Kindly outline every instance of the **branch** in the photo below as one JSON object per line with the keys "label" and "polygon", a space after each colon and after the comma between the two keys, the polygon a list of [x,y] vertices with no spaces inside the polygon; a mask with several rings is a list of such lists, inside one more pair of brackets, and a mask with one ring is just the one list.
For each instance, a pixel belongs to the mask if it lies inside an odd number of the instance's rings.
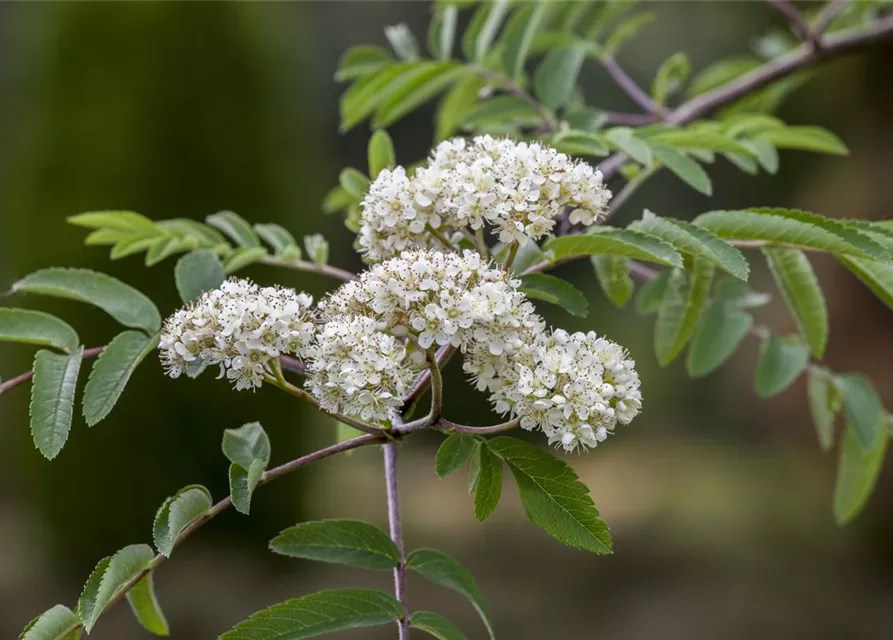
{"label": "branch", "polygon": [[[0,394],[28,381],[33,377],[33,371],[28,371],[18,375],[0,384]],[[84,360],[96,357],[102,353],[106,347],[103,346],[86,349],[83,353],[82,360]]]}
{"label": "branch", "polygon": [[490,426],[473,426],[457,424],[443,418],[438,421],[438,425],[446,431],[453,431],[461,433],[470,434],[484,435],[500,433],[517,428],[520,424],[520,419],[517,418],[507,422]]}
{"label": "branch", "polygon": [[395,597],[402,607],[403,615],[397,622],[398,626],[398,640],[409,640],[409,610],[407,605],[405,579],[406,565],[405,546],[403,541],[399,503],[398,476],[397,471],[397,442],[388,442],[382,446],[384,457],[384,461],[390,537],[399,551],[399,561],[394,571]]}
{"label": "branch", "polygon": [[[410,407],[426,390],[431,378],[431,373],[430,369],[426,369],[417,378],[409,393],[404,399],[404,407]],[[436,359],[439,367],[442,368],[454,353],[456,349],[451,345],[444,345],[437,350]]]}
{"label": "branch", "polygon": [[357,277],[355,273],[340,268],[325,264],[319,264],[312,262],[301,260],[283,260],[272,256],[268,256],[259,261],[264,264],[283,267],[301,271],[315,273],[332,277],[347,282],[352,280]]}
{"label": "branch", "polygon": [[637,84],[619,65],[613,57],[609,55],[599,57],[599,62],[619,87],[635,102],[649,114],[660,116],[664,115],[663,109],[653,101],[651,97],[643,90]]}
{"label": "branch", "polygon": [[776,10],[785,16],[790,23],[793,31],[800,39],[810,42],[812,46],[816,46],[818,35],[812,31],[801,13],[789,0],[764,0]]}

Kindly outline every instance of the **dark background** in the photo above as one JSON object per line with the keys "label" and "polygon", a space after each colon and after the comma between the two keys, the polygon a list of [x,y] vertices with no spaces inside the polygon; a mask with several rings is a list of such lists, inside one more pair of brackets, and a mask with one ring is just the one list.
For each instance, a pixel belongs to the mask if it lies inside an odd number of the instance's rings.
{"label": "dark background", "polygon": [[[440,548],[456,556],[478,576],[502,638],[893,638],[889,608],[893,593],[893,478],[887,469],[865,514],[845,530],[835,527],[829,510],[837,455],[820,452],[807,416],[802,380],[778,398],[759,402],[751,388],[757,343],[749,340],[733,360],[707,380],[689,381],[681,361],[662,371],[651,354],[651,319],[613,308],[598,291],[586,263],[562,271],[591,295],[592,313],[585,321],[545,307],[548,319],[569,329],[594,329],[630,347],[643,379],[646,412],[598,451],[571,459],[615,534],[616,555],[602,558],[563,548],[527,524],[511,483],[493,518],[476,524],[462,474],[438,481],[432,471],[438,436],[424,435],[401,447],[407,544]],[[83,231],[66,225],[65,217],[86,210],[129,208],[155,218],[194,217],[230,208],[252,221],[276,221],[298,235],[322,231],[332,243],[332,263],[356,270],[361,267],[339,218],[322,216],[319,203],[344,166],[365,167],[366,124],[344,137],[337,132],[337,100],[342,88],[331,79],[340,53],[354,43],[383,42],[382,27],[406,20],[421,36],[431,7],[422,2],[307,2],[295,4],[127,3],[0,4],[0,291],[31,270],[54,264],[106,270],[149,293],[166,315],[177,306],[171,260],[147,270],[138,256],[110,263],[105,249],[82,247]],[[187,483],[204,483],[217,498],[227,493],[226,461],[218,449],[222,430],[260,419],[272,437],[275,464],[334,440],[334,426],[273,390],[237,394],[209,375],[197,381],[167,379],[153,359],[140,368],[112,416],[91,430],[77,416],[68,445],[50,464],[30,444],[25,386],[0,400],[0,638],[13,638],[29,619],[58,601],[73,606],[82,583],[97,560],[130,542],[150,542],[152,516],[163,498]],[[329,586],[374,586],[390,590],[390,576],[276,558],[265,550],[274,533],[304,518],[361,517],[383,525],[384,490],[378,451],[362,450],[291,475],[257,493],[250,518],[228,511],[189,540],[155,575],[159,595],[177,639],[210,639],[259,608]],[[779,176],[748,177],[720,161],[710,169],[716,196],[701,198],[669,176],[657,176],[622,209],[618,224],[635,218],[643,207],[685,219],[709,209],[768,204],[803,208],[838,217],[890,218],[893,174],[893,89],[890,46],[833,63],[812,79],[780,111],[788,123],[828,125],[853,149],[848,159],[783,151]],[[720,56],[746,51],[779,16],[763,3],[666,3],[653,5],[660,18],[620,55],[622,64],[645,85],[666,56],[686,49],[698,70]],[[827,360],[836,371],[866,371],[893,407],[891,315],[850,273],[820,255],[814,261],[829,300],[832,334]],[[118,328],[97,309],[39,299],[1,301],[59,313],[76,327],[88,347],[106,343]],[[443,611],[476,639],[485,635],[471,608],[460,597],[412,579],[411,606]],[[430,147],[432,108],[426,108],[392,127],[400,163],[412,163]],[[464,384],[454,363],[447,398],[448,416],[482,425],[489,420],[484,399]],[[583,73],[590,103],[615,110],[633,108],[602,72],[593,66]],[[98,639],[148,638],[121,604],[107,614],[91,636]],[[335,284],[322,278],[255,267],[247,274],[261,282],[282,282],[320,295]],[[0,346],[0,373],[5,379],[29,368],[32,348]],[[795,329],[787,312],[778,300],[757,316],[779,333]],[[344,638],[393,638],[388,628],[344,634]],[[751,280],[756,287],[772,288],[763,268]]]}

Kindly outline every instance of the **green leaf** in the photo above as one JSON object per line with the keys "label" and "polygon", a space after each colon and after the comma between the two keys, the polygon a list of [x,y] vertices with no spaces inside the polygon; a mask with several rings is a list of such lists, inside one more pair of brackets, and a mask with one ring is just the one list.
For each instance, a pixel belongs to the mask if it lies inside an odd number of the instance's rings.
{"label": "green leaf", "polygon": [[465,56],[477,62],[482,62],[490,49],[504,18],[510,7],[508,0],[495,0],[491,2],[483,3],[476,12],[463,37],[462,49]]}
{"label": "green leaf", "polygon": [[273,552],[286,556],[339,564],[374,570],[391,570],[400,563],[400,551],[387,535],[375,526],[361,521],[351,520],[325,520],[301,523],[285,530],[270,542],[270,548]]}
{"label": "green leaf", "polygon": [[753,325],[753,318],[748,314],[740,311],[729,305],[727,301],[718,297],[713,301],[701,320],[693,339],[688,354],[687,366],[690,377],[700,377],[706,375],[720,366],[734,354],[738,347]]}
{"label": "green leaf", "polygon": [[474,447],[469,460],[469,493],[476,491],[480,471],[483,442],[480,440],[475,439]]}
{"label": "green leaf", "polygon": [[838,256],[839,260],[863,282],[885,304],[893,310],[893,263],[883,262],[851,257]]}
{"label": "green leaf", "polygon": [[655,19],[655,14],[647,12],[633,15],[618,24],[611,35],[606,41],[604,47],[605,53],[612,57],[626,41],[635,37],[638,33]]}
{"label": "green leaf", "polygon": [[710,262],[697,257],[693,262],[690,281],[683,272],[675,269],[670,277],[665,294],[659,308],[654,340],[655,352],[661,367],[670,364],[679,354],[695,333],[706,303],[714,273],[714,265]]}
{"label": "green leaf", "polygon": [[808,126],[790,126],[782,128],[777,128],[764,131],[760,137],[777,148],[796,149],[836,155],[846,155],[850,152],[847,147],[839,137],[827,130],[820,127]]}
{"label": "green leaf", "polygon": [[351,167],[347,167],[341,171],[339,178],[339,182],[342,188],[352,197],[356,200],[362,199],[370,186],[370,181],[363,173],[356,169]]}
{"label": "green leaf", "polygon": [[878,432],[883,430],[884,411],[883,406],[870,380],[861,374],[848,374],[836,376],[836,386],[842,397],[845,413],[849,427],[853,432],[857,439],[864,449],[868,449],[875,443]]}
{"label": "green leaf", "polygon": [[44,312],[30,310],[10,308],[0,308],[0,342],[11,342],[53,347],[71,354],[76,349],[80,343],[78,335],[74,329],[64,321]]}
{"label": "green leaf", "polygon": [[89,634],[106,607],[120,595],[122,589],[133,579],[148,568],[155,555],[151,548],[144,544],[126,546],[112,556],[101,561],[88,580],[78,604],[78,612],[84,622],[84,629]]}
{"label": "green leaf", "polygon": [[[81,619],[67,607],[63,605],[56,605],[31,621],[17,640],[78,640],[80,635]],[[450,640],[448,635],[446,640]]]}
{"label": "green leaf", "polygon": [[237,464],[231,464],[229,470],[230,495],[234,507],[240,514],[249,515],[252,495],[262,479],[265,471],[265,465],[261,459],[254,459],[247,469]]}
{"label": "green leaf", "polygon": [[688,88],[686,94],[689,97],[697,96],[722,85],[761,66],[763,60],[751,55],[742,55],[721,60],[712,64],[695,76]]}
{"label": "green leaf", "polygon": [[[453,135],[465,117],[478,101],[479,92],[486,84],[485,80],[474,74],[469,74],[459,79],[444,95],[439,101],[435,119],[435,140],[439,142]],[[494,100],[487,100],[484,105]]]}
{"label": "green leaf", "polygon": [[259,422],[252,422],[235,429],[229,429],[224,431],[222,446],[223,453],[229,461],[242,467],[247,470],[255,459],[261,459],[265,468],[269,464],[271,449],[269,438]]}
{"label": "green leaf", "polygon": [[612,545],[607,525],[601,520],[587,488],[578,478],[570,466],[535,446],[514,438],[498,437],[487,442],[487,447],[506,462],[517,483],[529,520],[557,540],[573,547],[600,554],[611,553]]}
{"label": "green leaf", "polygon": [[560,132],[551,138],[551,146],[560,151],[567,154],[577,156],[594,156],[599,157],[608,155],[610,150],[602,136],[597,134],[584,131],[567,130]]}
{"label": "green leaf", "polygon": [[206,515],[211,508],[212,504],[211,496],[207,489],[200,485],[187,485],[173,496],[166,499],[156,514],[153,525],[153,535],[156,546],[160,553],[169,558],[175,546],[179,534],[191,524]]}
{"label": "green leaf", "polygon": [[92,368],[83,396],[83,414],[88,426],[93,426],[106,417],[112,410],[137,367],[158,345],[159,335],[150,338],[138,331],[125,331],[114,338],[99,356]]}
{"label": "green leaf", "polygon": [[467,636],[457,627],[448,620],[439,614],[428,611],[420,610],[412,613],[410,617],[410,626],[425,632],[439,640],[468,640]]}
{"label": "green leaf", "polygon": [[322,206],[323,212],[327,214],[331,214],[345,209],[355,202],[355,198],[351,195],[339,184],[339,185],[330,190],[324,199]]}
{"label": "green leaf", "polygon": [[561,306],[569,313],[578,317],[588,317],[588,302],[586,296],[570,283],[554,276],[538,273],[534,273],[523,277],[520,290],[530,298],[538,299]]}
{"label": "green leaf", "polygon": [[261,243],[259,238],[250,225],[244,218],[231,211],[223,211],[207,216],[205,220],[208,225],[217,229],[233,240],[241,247],[247,248],[260,247]]}
{"label": "green leaf", "polygon": [[733,138],[721,132],[702,129],[672,129],[660,132],[648,137],[649,143],[657,143],[677,149],[691,150],[695,149],[726,153],[732,153],[747,157],[753,155],[752,151]]}
{"label": "green leaf", "polygon": [[83,347],[69,355],[65,355],[43,350],[37,352],[34,361],[30,409],[32,437],[36,447],[49,460],[54,459],[62,449],[68,438],[72,420],[77,379],[83,355]]}
{"label": "green leaf", "polygon": [[384,98],[391,94],[406,81],[421,63],[409,63],[389,64],[378,71],[355,82],[342,96],[340,103],[341,124],[340,130],[344,133],[363,120],[374,111]]}
{"label": "green leaf", "polygon": [[126,233],[112,229],[97,229],[89,234],[84,240],[84,244],[88,246],[94,246],[113,245],[130,236]]}
{"label": "green leaf", "polygon": [[485,520],[495,509],[500,499],[502,486],[502,469],[499,459],[490,451],[486,445],[482,445],[480,453],[480,462],[475,491],[474,509],[476,518],[480,521]]}
{"label": "green leaf", "polygon": [[882,431],[877,434],[869,447],[865,447],[860,443],[860,439],[852,425],[848,425],[843,436],[833,502],[833,510],[836,522],[841,526],[850,522],[859,514],[871,495],[880,473],[889,440],[888,434]]}
{"label": "green leaf", "polygon": [[153,241],[148,247],[145,258],[145,263],[148,268],[161,262],[175,253],[184,251],[190,248],[188,240],[178,237],[174,237],[162,236]]}
{"label": "green leaf", "polygon": [[442,478],[454,472],[467,463],[476,445],[476,440],[473,436],[457,433],[451,433],[442,443],[437,452],[435,462],[435,470],[438,477]]}
{"label": "green leaf", "polygon": [[142,329],[150,333],[158,331],[161,326],[161,318],[157,308],[150,299],[134,288],[108,275],[84,269],[46,268],[33,273],[13,285],[13,291],[38,294],[71,299],[91,304],[102,309],[120,323],[128,327]]}
{"label": "green leaf", "polygon": [[147,250],[155,244],[157,237],[137,237],[125,239],[119,242],[114,246],[110,252],[110,260],[116,260],[121,259]]}
{"label": "green leaf", "polygon": [[219,288],[226,277],[223,265],[217,256],[211,250],[201,249],[188,253],[179,259],[175,268],[175,282],[177,290],[183,302],[188,303],[198,298],[202,293]]}
{"label": "green leaf", "polygon": [[740,170],[750,175],[757,175],[759,171],[757,162],[754,158],[734,153],[725,153],[726,158]]}
{"label": "green leaf", "polygon": [[663,272],[654,279],[647,282],[642,286],[637,295],[635,301],[635,308],[637,313],[645,315],[653,313],[659,310],[667,290],[669,284],[670,276],[669,272]]}
{"label": "green leaf", "polygon": [[555,109],[566,105],[572,97],[580,70],[585,56],[583,48],[576,45],[572,45],[551,50],[537,67],[534,74],[534,88],[536,96],[544,106],[550,109]]}
{"label": "green leaf", "polygon": [[254,247],[250,248],[239,248],[232,252],[226,261],[224,268],[225,273],[229,274],[240,270],[258,262],[267,257],[268,253],[264,247]]}
{"label": "green leaf", "polygon": [[403,608],[392,596],[376,590],[359,589],[327,590],[278,604],[256,613],[227,632],[220,636],[219,640],[298,640],[345,630],[384,625],[398,621],[403,616]]}
{"label": "green leaf", "polygon": [[681,267],[683,263],[682,257],[672,246],[657,238],[640,232],[628,229],[599,228],[599,232],[582,235],[567,236],[551,239],[545,244],[546,248],[553,251],[555,260],[586,255],[614,255],[671,266]]}
{"label": "green leaf", "polygon": [[137,620],[147,631],[159,636],[169,636],[169,626],[156,597],[153,580],[153,572],[150,571],[127,592],[126,597]]}
{"label": "green leaf", "polygon": [[663,145],[656,144],[650,146],[652,153],[657,160],[687,184],[697,191],[706,195],[712,195],[712,184],[706,171],[694,160],[674,149]]}
{"label": "green leaf", "polygon": [[866,234],[851,226],[828,218],[798,210],[771,208],[758,208],[736,211],[713,211],[702,214],[695,219],[694,224],[711,231],[722,238],[761,241],[795,247],[878,260],[889,260],[889,255],[884,248]]}
{"label": "green leaf", "polygon": [[383,99],[373,118],[372,124],[373,128],[381,128],[389,126],[438,94],[469,71],[466,67],[456,62],[426,62],[421,64],[402,81],[400,86],[389,95]]}
{"label": "green leaf", "polygon": [[797,249],[771,248],[766,247],[763,251],[776,282],[801,332],[815,357],[820,358],[824,355],[828,338],[828,316],[824,297],[817,278],[805,254]]}
{"label": "green leaf", "polygon": [[666,104],[667,98],[679,90],[688,78],[691,72],[691,64],[687,55],[681,51],[669,57],[662,63],[657,72],[651,86],[651,94],[657,104],[662,106]]}
{"label": "green leaf", "polygon": [[152,220],[140,214],[129,211],[100,211],[84,213],[68,217],[67,221],[71,224],[78,226],[97,229],[108,229],[130,235],[153,236],[158,234],[158,228]]}
{"label": "green leaf", "polygon": [[603,256],[594,256],[590,258],[600,285],[607,298],[615,305],[621,308],[625,306],[632,297],[635,287],[634,283],[629,274],[629,260],[621,256]]}
{"label": "green leaf", "polygon": [[604,135],[605,139],[615,148],[641,164],[647,166],[651,165],[653,160],[652,151],[648,143],[636,136],[635,131],[628,127],[616,127],[606,131]]}
{"label": "green leaf", "polygon": [[449,60],[452,56],[458,17],[458,8],[455,4],[449,3],[438,6],[429,25],[428,36],[428,49],[432,57],[441,60]]}
{"label": "green leaf", "polygon": [[809,360],[809,349],[795,336],[790,336],[779,338],[770,335],[764,341],[761,348],[759,361],[757,366],[755,380],[755,388],[757,395],[764,398],[773,396],[787,389],[801,374],[807,367]]}
{"label": "green leaf", "polygon": [[370,138],[368,145],[368,162],[371,179],[375,179],[383,169],[389,169],[394,167],[396,163],[395,152],[392,139],[385,130],[376,130]]}
{"label": "green leaf", "polygon": [[433,549],[418,549],[409,554],[407,561],[407,566],[431,582],[456,592],[467,598],[475,608],[483,621],[489,633],[491,640],[495,638],[495,633],[482,595],[473,577],[462,565],[449,555]]}
{"label": "green leaf", "polygon": [[385,27],[384,32],[387,39],[398,58],[405,61],[413,61],[419,59],[419,48],[418,43],[408,26],[404,22],[399,24]]}
{"label": "green leaf", "polygon": [[328,263],[329,251],[329,244],[322,234],[305,235],[303,239],[305,249],[309,258],[315,263],[319,265],[324,265]]}
{"label": "green leaf", "polygon": [[765,171],[771,174],[775,174],[779,166],[779,159],[778,154],[774,146],[763,138],[754,138],[750,140],[741,141],[742,144],[750,149],[755,154],[758,161]]}
{"label": "green leaf", "polygon": [[394,60],[388,51],[381,47],[372,45],[360,45],[347,50],[342,56],[338,66],[338,71],[335,76],[336,80],[341,82],[367,75],[380,69]]}
{"label": "green leaf", "polygon": [[680,252],[716,265],[740,280],[747,281],[749,274],[749,265],[740,251],[712,233],[689,223],[675,219],[658,216],[645,209],[642,220],[635,225],[635,229],[657,237],[671,245]]}
{"label": "green leaf", "polygon": [[817,433],[819,444],[823,451],[830,451],[833,446],[834,424],[839,409],[837,405],[838,393],[832,382],[833,378],[829,371],[815,367],[811,367],[808,372],[807,385],[807,394],[810,412]]}
{"label": "green leaf", "polygon": [[534,37],[544,17],[547,7],[546,2],[538,2],[534,4],[523,6],[516,12],[507,24],[503,38],[504,47],[502,56],[503,66],[508,76],[515,80],[521,79],[529,50]]}
{"label": "green leaf", "polygon": [[261,224],[259,223],[253,226],[255,231],[273,250],[276,255],[280,257],[291,257],[294,259],[300,259],[301,252],[293,235],[287,230],[278,224],[272,223]]}

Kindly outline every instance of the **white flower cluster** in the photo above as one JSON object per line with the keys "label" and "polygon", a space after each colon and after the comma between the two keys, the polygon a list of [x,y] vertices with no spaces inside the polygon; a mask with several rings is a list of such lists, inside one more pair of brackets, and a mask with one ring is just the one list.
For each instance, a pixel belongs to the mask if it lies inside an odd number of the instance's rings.
{"label": "white flower cluster", "polygon": [[201,297],[166,320],[160,340],[161,359],[170,377],[179,377],[192,363],[201,362],[207,365],[220,365],[220,373],[234,382],[236,389],[250,389],[262,386],[264,373],[270,373],[269,362],[285,353],[303,357],[313,337],[314,329],[311,313],[312,297],[283,287],[261,287],[247,280],[232,278],[223,283],[219,289],[204,293]]}
{"label": "white flower cluster", "polygon": [[520,425],[529,431],[539,427],[547,436],[550,443],[559,445],[568,451],[595,447],[613,431],[617,423],[627,424],[640,412],[642,401],[635,364],[620,346],[591,332],[569,334],[563,330],[556,330],[548,334],[539,334],[529,343],[506,358],[495,359],[479,351],[471,351],[464,368],[475,377],[479,389],[491,391],[491,399],[497,412],[520,417]]}
{"label": "white flower cluster", "polygon": [[477,137],[470,143],[461,138],[444,141],[435,148],[429,161],[410,177],[402,167],[380,172],[363,201],[359,244],[362,252],[375,262],[396,255],[405,249],[431,247],[437,242],[430,229],[448,237],[468,229],[476,230],[486,225],[492,226],[502,242],[537,240],[550,233],[558,216],[569,206],[571,223],[593,224],[604,211],[611,194],[604,186],[601,173],[584,162],[574,161],[564,154],[535,142],[527,143],[485,135]]}

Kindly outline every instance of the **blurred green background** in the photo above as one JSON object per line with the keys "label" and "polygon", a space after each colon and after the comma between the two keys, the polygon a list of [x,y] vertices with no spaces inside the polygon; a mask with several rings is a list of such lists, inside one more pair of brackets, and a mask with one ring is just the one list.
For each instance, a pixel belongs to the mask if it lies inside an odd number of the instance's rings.
{"label": "blurred green background", "polygon": [[[616,310],[599,293],[586,263],[562,272],[591,294],[592,313],[585,322],[544,306],[548,319],[569,329],[595,329],[628,346],[640,365],[646,412],[598,451],[572,460],[613,530],[617,554],[600,558],[563,548],[527,524],[512,486],[491,520],[477,524],[462,474],[438,481],[433,472],[434,435],[419,436],[402,447],[407,544],[440,548],[462,560],[477,576],[503,638],[893,638],[889,617],[893,586],[893,476],[887,468],[865,514],[845,530],[833,525],[830,504],[836,458],[819,451],[806,410],[803,382],[771,401],[757,401],[751,382],[757,344],[750,342],[712,378],[690,382],[681,362],[661,371],[651,354],[651,319]],[[431,7],[423,2],[181,3],[0,3],[0,291],[31,270],[54,264],[102,269],[146,291],[166,314],[178,306],[170,260],[148,270],[136,256],[111,264],[105,249],[82,247],[83,231],[64,224],[66,216],[86,210],[129,208],[155,218],[194,217],[230,208],[252,221],[279,222],[297,235],[322,231],[332,243],[332,263],[355,270],[361,266],[339,218],[322,216],[319,203],[344,166],[365,167],[366,125],[344,136],[337,131],[338,86],[332,79],[338,57],[350,44],[383,43],[382,27],[404,20],[421,35]],[[334,427],[272,390],[237,394],[209,375],[197,381],[167,379],[151,359],[140,369],[110,418],[91,430],[77,416],[69,443],[56,462],[44,461],[29,442],[26,387],[18,388],[0,400],[0,638],[13,638],[29,619],[58,601],[71,606],[95,561],[126,544],[150,541],[151,520],[162,499],[187,483],[205,483],[218,498],[227,492],[226,461],[218,449],[222,430],[260,419],[272,437],[275,464],[334,440]],[[160,598],[177,639],[210,639],[259,608],[329,586],[390,586],[391,577],[276,558],[266,552],[266,543],[277,531],[305,518],[352,517],[384,523],[384,488],[378,451],[362,450],[292,475],[257,493],[250,518],[229,511],[189,540],[155,575]],[[853,150],[848,159],[783,152],[780,176],[749,177],[720,162],[711,169],[716,196],[701,197],[668,176],[658,176],[621,210],[620,223],[638,216],[643,208],[686,219],[708,209],[758,205],[801,207],[837,217],[890,218],[893,175],[893,50],[889,46],[829,65],[785,104],[780,115],[792,124],[819,124],[838,132]],[[660,61],[680,49],[689,52],[697,70],[722,55],[744,52],[779,16],[763,3],[661,3],[654,6],[659,18],[620,58],[632,75],[646,85]],[[893,407],[891,313],[841,267],[821,257],[815,260],[830,306],[832,334],[827,361],[837,371],[864,370]],[[117,330],[112,321],[90,307],[5,297],[2,303],[58,312],[76,327],[88,347],[105,343]],[[485,634],[471,607],[451,592],[410,580],[411,606],[443,611],[476,640]],[[411,163],[425,154],[432,137],[430,106],[392,127],[400,163]],[[487,423],[486,400],[466,386],[455,363],[449,372],[448,416],[459,421]],[[91,636],[99,640],[147,638],[123,604],[110,611]],[[612,109],[633,108],[599,68],[583,74],[590,103]],[[336,283],[318,277],[255,267],[247,274],[261,282],[283,282],[321,295]],[[28,369],[33,349],[2,345],[0,375],[6,378]],[[795,330],[786,310],[777,301],[758,315],[778,332]],[[338,637],[391,638],[392,628]],[[752,281],[758,289],[772,286],[759,268]]]}

